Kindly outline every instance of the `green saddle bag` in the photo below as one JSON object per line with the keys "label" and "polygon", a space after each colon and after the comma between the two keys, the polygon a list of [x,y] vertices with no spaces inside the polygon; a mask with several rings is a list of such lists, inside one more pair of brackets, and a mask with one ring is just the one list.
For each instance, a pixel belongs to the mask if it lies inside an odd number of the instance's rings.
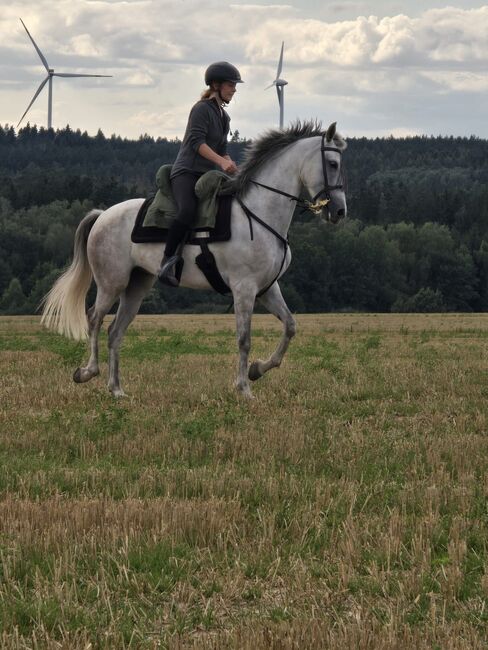
{"label": "green saddle bag", "polygon": [[[234,194],[235,182],[222,172],[216,171],[209,171],[200,177],[195,186],[195,193],[199,199],[197,217],[194,228],[210,229],[214,227],[218,209],[218,196]],[[158,189],[153,202],[147,211],[142,227],[155,227],[163,229],[169,228],[177,213],[177,207],[173,195],[170,177],[172,164],[166,164],[160,167],[156,175],[156,184]]]}

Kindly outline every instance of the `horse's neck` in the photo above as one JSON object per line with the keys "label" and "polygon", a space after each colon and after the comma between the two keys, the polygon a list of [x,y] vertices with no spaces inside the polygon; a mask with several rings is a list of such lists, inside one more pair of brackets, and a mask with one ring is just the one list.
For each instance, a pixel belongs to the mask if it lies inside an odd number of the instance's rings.
{"label": "horse's neck", "polygon": [[[246,204],[263,220],[283,236],[287,235],[296,205],[296,202],[285,196],[258,186],[252,185],[246,197]],[[254,175],[253,179],[268,186],[298,197],[301,188],[300,169],[301,157],[297,150],[297,144],[294,144],[267,163]]]}

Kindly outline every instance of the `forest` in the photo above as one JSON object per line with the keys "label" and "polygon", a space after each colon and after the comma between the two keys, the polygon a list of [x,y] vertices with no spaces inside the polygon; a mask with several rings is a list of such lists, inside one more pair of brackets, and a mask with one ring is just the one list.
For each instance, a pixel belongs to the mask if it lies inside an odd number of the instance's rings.
{"label": "forest", "polygon": [[[289,234],[293,257],[291,266],[280,283],[291,310],[301,312],[355,311],[400,312],[484,311],[488,309],[488,141],[470,137],[350,138],[344,160],[347,170],[348,218],[336,226],[320,222],[315,216],[297,211]],[[99,131],[95,136],[67,127],[57,130],[26,126],[17,132],[12,126],[0,126],[0,314],[35,314],[42,297],[70,261],[75,228],[92,207],[103,208],[129,198],[150,196],[155,190],[155,173],[161,164],[174,161],[181,142],[144,135],[133,141]],[[154,287],[141,308],[146,313],[226,311],[231,301],[215,293]],[[230,155],[239,163],[249,142],[235,131],[229,144]]]}

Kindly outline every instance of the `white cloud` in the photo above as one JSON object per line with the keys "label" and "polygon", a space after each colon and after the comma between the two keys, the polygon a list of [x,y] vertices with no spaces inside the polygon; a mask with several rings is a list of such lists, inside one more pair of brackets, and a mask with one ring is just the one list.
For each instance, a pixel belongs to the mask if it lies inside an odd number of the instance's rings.
{"label": "white cloud", "polygon": [[[472,108],[480,125],[488,81],[483,69],[488,63],[488,5],[473,10],[450,7],[427,10],[413,17],[400,13],[391,17],[359,16],[352,20],[331,21],[309,18],[292,4],[232,4],[218,0],[174,0],[119,1],[115,0],[36,0],[13,0],[0,12],[0,76],[1,82],[0,123],[17,121],[45,72],[17,17],[21,16],[51,65],[60,71],[114,74],[109,91],[99,103],[103,85],[92,83],[74,88],[59,84],[55,88],[55,102],[80,97],[99,112],[72,109],[71,121],[81,120],[80,127],[94,131],[104,122],[103,129],[133,136],[144,130],[156,135],[182,135],[190,106],[202,90],[204,68],[213,60],[227,59],[239,66],[245,81],[230,109],[233,127],[249,137],[277,122],[277,103],[274,91],[263,89],[273,80],[282,39],[286,42],[283,75],[287,80],[285,118],[341,115],[353,131],[369,120],[379,132],[415,132],[435,128],[435,118],[430,116],[430,107],[435,106],[438,114],[447,97],[464,92],[477,95],[481,100]],[[43,120],[45,99],[43,94],[32,108],[32,116]],[[350,10],[354,2],[335,3],[331,16],[347,5]],[[446,113],[458,111],[456,102],[445,106]],[[461,122],[453,120],[453,129]]]}
{"label": "white cloud", "polygon": [[422,73],[425,78],[433,81],[441,87],[446,92],[452,91],[456,92],[475,93],[484,93],[488,91],[488,73],[478,73],[462,71],[427,71]]}
{"label": "white cloud", "polygon": [[70,55],[79,55],[85,57],[99,57],[102,55],[106,55],[106,51],[103,47],[103,43],[97,41],[89,34],[85,33],[72,37],[67,45],[61,48],[60,51]]}
{"label": "white cloud", "polygon": [[153,86],[155,82],[152,76],[146,72],[142,71],[135,71],[127,76],[122,83],[128,86]]}
{"label": "white cloud", "polygon": [[401,126],[390,129],[385,129],[380,135],[385,137],[392,136],[398,138],[403,138],[408,137],[419,136],[423,133],[417,130],[410,127],[404,127]]}
{"label": "white cloud", "polygon": [[169,137],[182,137],[180,121],[178,117],[178,111],[170,110],[162,111],[158,112],[154,112],[143,109],[133,114],[128,117],[128,122],[136,128],[138,133],[148,133],[153,134],[157,131],[162,135]]}
{"label": "white cloud", "polygon": [[287,55],[295,65],[330,64],[342,67],[407,66],[452,64],[480,62],[488,62],[488,6],[477,9],[463,10],[450,7],[427,11],[418,18],[413,18],[403,15],[381,18],[360,16],[354,20],[329,23],[317,20],[283,20],[278,23],[265,22],[249,36],[246,52],[251,59],[257,61],[270,57],[280,36],[287,42]]}
{"label": "white cloud", "polygon": [[276,12],[281,14],[284,11],[295,11],[291,5],[284,4],[282,5],[263,5],[253,4],[248,4],[241,5],[235,4],[231,4],[230,8],[239,12],[254,13],[258,12],[265,13]]}

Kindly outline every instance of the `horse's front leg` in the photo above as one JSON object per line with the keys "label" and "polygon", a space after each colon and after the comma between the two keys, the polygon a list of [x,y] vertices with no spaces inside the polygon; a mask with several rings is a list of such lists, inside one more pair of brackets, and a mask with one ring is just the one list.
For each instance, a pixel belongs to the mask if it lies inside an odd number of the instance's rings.
{"label": "horse's front leg", "polygon": [[280,288],[276,281],[266,293],[261,296],[260,301],[268,310],[272,314],[276,316],[283,324],[283,334],[278,346],[271,356],[265,361],[257,360],[252,363],[249,369],[249,378],[253,381],[258,379],[271,369],[280,366],[289,344],[296,332],[296,323],[282,296]]}
{"label": "horse's front leg", "polygon": [[246,292],[234,291],[234,307],[236,318],[236,328],[239,351],[239,368],[236,383],[236,388],[245,398],[253,398],[250,388],[248,376],[248,362],[251,343],[251,322],[255,299],[255,292]]}

